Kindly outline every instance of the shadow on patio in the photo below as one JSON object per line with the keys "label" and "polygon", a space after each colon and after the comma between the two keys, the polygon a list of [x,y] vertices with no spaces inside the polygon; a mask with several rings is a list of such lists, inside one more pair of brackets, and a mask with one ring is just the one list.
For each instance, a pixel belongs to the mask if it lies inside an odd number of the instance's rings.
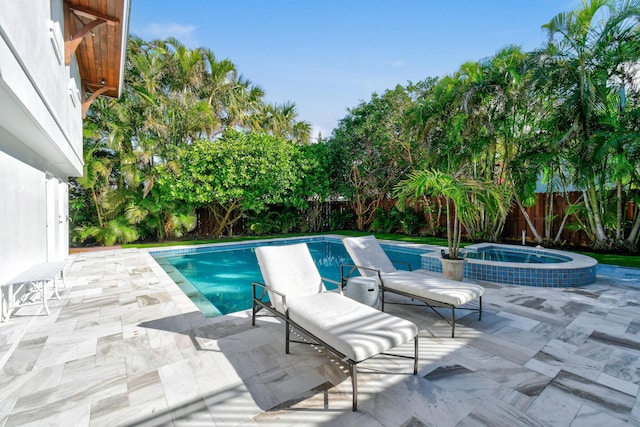
{"label": "shadow on patio", "polygon": [[[380,355],[360,365],[359,399],[363,410],[351,415],[351,386],[347,367],[331,353],[318,346],[292,343],[289,356],[284,353],[284,323],[270,316],[259,316],[255,327],[251,326],[250,313],[243,312],[218,318],[207,319],[197,312],[139,323],[140,327],[150,330],[178,333],[187,336],[200,355],[200,365],[182,369],[180,382],[192,382],[196,390],[208,389],[208,393],[188,401],[188,390],[182,393],[183,403],[168,412],[187,418],[191,417],[185,410],[192,408],[195,415],[208,408],[213,419],[218,422],[229,417],[229,407],[235,407],[244,415],[254,412],[256,422],[283,422],[283,415],[288,423],[309,423],[313,420],[323,423],[335,421],[336,417],[354,419],[365,416],[371,405],[366,402],[370,397],[411,378],[411,360]],[[409,343],[395,349],[394,353],[413,355],[413,344]],[[421,356],[427,361],[429,349],[421,349]],[[233,399],[223,398],[232,391],[235,395]],[[306,341],[305,336],[299,335],[294,339]],[[239,401],[244,401],[246,407],[240,410]]]}

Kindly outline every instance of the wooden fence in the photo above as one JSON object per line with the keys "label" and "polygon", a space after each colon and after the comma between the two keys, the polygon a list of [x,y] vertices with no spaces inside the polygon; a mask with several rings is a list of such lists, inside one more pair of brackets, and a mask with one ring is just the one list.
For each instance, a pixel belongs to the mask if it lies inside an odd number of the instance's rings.
{"label": "wooden fence", "polygon": [[[536,230],[544,240],[548,237],[551,242],[555,240],[569,206],[568,202],[561,193],[554,193],[550,195],[543,193],[536,193],[536,205],[525,209]],[[506,219],[505,226],[501,235],[502,240],[506,242],[522,241],[523,232],[528,243],[535,243],[534,236],[518,206],[514,204]],[[588,246],[590,242],[586,233],[579,230],[571,231],[572,227],[567,225],[575,223],[575,219],[571,216],[566,219],[558,240],[558,245],[581,246]],[[546,236],[545,223],[550,204],[553,208],[553,213],[548,236]],[[581,192],[570,192],[567,197],[571,203],[576,203],[581,197]]]}
{"label": "wooden fence", "polygon": [[[555,239],[569,205],[566,199],[559,193],[553,193],[552,198],[544,193],[538,193],[536,205],[526,210],[532,222],[540,235],[545,239],[545,222],[550,203],[552,203],[553,213],[549,235],[551,242]],[[354,212],[349,202],[334,202],[325,202],[315,213],[299,211],[303,223],[307,221],[307,225],[291,230],[312,232],[319,231],[329,231],[331,227],[331,218],[334,212],[344,217],[344,212]],[[522,242],[523,233],[528,244],[536,243],[523,215],[515,204],[507,217],[504,228],[500,237],[501,241],[511,243]],[[567,220],[560,234],[558,244],[566,246],[588,246],[590,242],[587,235],[582,231],[575,231],[567,225],[576,221],[571,215]],[[207,209],[197,209],[197,224],[194,234],[200,236],[211,236],[214,230],[215,220]],[[249,225],[251,219],[243,218],[233,227],[233,235],[250,234]],[[570,192],[568,196],[570,203],[576,203],[581,196],[581,192]],[[633,219],[634,211],[633,206],[629,205],[626,214],[628,220]],[[385,201],[383,208],[388,209],[393,205],[393,200]],[[445,217],[440,217],[440,228],[444,230]],[[350,228],[354,228],[356,224],[351,224]]]}

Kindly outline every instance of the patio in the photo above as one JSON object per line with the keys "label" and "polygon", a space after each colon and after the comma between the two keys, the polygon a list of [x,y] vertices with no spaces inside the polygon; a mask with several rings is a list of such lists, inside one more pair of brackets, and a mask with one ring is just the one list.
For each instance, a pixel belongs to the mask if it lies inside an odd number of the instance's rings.
{"label": "patio", "polygon": [[[290,355],[284,355],[284,325],[273,318],[261,317],[253,328],[247,311],[207,320],[144,250],[122,249],[72,255],[60,301],[51,299],[51,316],[31,315],[38,307],[23,308],[0,328],[0,426],[33,425],[293,425],[378,425],[382,426],[551,425],[637,425],[640,421],[640,404],[637,399],[640,382],[640,271],[600,265],[597,283],[582,288],[550,289],[486,284],[483,320],[470,313],[456,325],[456,339],[449,338],[450,326],[430,313],[426,307],[388,306],[388,311],[414,321],[420,328],[420,362],[418,375],[411,376],[411,362],[380,356],[360,365],[359,411],[351,412],[351,387],[345,367],[318,347],[293,344]],[[410,344],[397,350],[411,353]]]}

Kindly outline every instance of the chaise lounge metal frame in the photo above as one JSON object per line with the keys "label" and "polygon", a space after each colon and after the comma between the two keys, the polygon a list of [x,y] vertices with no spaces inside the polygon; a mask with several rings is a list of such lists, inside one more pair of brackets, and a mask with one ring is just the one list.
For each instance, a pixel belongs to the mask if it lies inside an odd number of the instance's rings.
{"label": "chaise lounge metal frame", "polygon": [[[416,305],[412,304],[391,302],[385,302],[385,294],[389,292],[420,301],[427,306],[442,319],[451,325],[451,338],[455,337],[456,310],[478,311],[478,320],[482,320],[482,295],[485,291],[481,286],[442,278],[436,278],[425,273],[414,271],[404,271],[397,270],[377,241],[374,236],[361,236],[363,237],[345,238],[343,242],[352,259],[357,260],[355,264],[341,264],[341,279],[343,287],[348,281],[358,271],[361,275],[377,281],[380,290],[383,312],[385,304],[393,304]],[[397,288],[397,281],[414,282],[413,292]],[[435,308],[445,308],[451,310],[451,319],[448,319]],[[469,307],[468,303],[478,298],[478,307]],[[470,293],[464,298],[459,298],[463,291]],[[425,291],[430,296],[418,294],[417,290]],[[457,300],[456,304],[446,301],[446,299]],[[357,251],[356,246],[361,245],[361,253]],[[379,268],[373,267],[376,263],[380,263]],[[363,265],[362,261],[366,262],[370,265]],[[406,290],[411,286],[404,286]],[[435,298],[440,295],[441,299]]]}
{"label": "chaise lounge metal frame", "polygon": [[[478,311],[478,320],[481,321],[482,317],[482,296],[478,296],[478,308],[466,306],[458,306],[433,299],[422,297],[415,294],[395,289],[385,286],[385,282],[380,271],[372,268],[350,264],[342,264],[341,267],[342,286],[346,286],[349,278],[354,277],[355,271],[361,269],[375,272],[380,291],[381,310],[384,312],[385,304],[406,305],[419,305],[417,304],[394,302],[385,302],[385,292],[389,292],[416,300],[420,301],[434,312],[438,316],[450,325],[452,329],[451,336],[453,339],[455,336],[455,325],[456,319],[455,310]],[[435,308],[445,308],[451,310],[451,319],[449,319]],[[344,272],[349,267],[349,271],[346,273]],[[414,274],[422,274],[417,272]]]}
{"label": "chaise lounge metal frame", "polygon": [[[372,355],[362,360],[355,360],[338,350],[335,345],[326,339],[322,339],[316,334],[301,325],[290,317],[288,304],[286,295],[262,283],[256,282],[252,282],[252,326],[255,326],[258,312],[264,309],[276,317],[285,321],[285,353],[290,354],[290,342],[312,345],[318,345],[327,349],[337,356],[341,361],[348,364],[349,368],[349,372],[352,384],[352,410],[356,412],[357,408],[358,383],[357,376],[357,365],[364,361],[381,354],[401,358],[413,359],[413,375],[417,374],[419,357],[418,348],[418,340],[417,327],[414,338],[414,357],[405,355],[381,352]],[[291,331],[294,328],[310,338],[313,342],[295,340],[291,339]],[[269,293],[272,293],[281,299],[283,312],[277,310],[269,299]],[[339,282],[333,281],[322,277],[323,282],[333,283],[338,285],[340,295],[342,295],[342,288]],[[353,303],[353,307],[362,307],[360,303],[343,296],[350,304]],[[390,315],[385,316],[396,317]]]}
{"label": "chaise lounge metal frame", "polygon": [[[252,282],[253,305],[252,312],[252,326],[255,326],[255,322],[258,312],[263,308],[267,310],[275,316],[285,321],[285,354],[290,354],[290,342],[309,345],[319,345],[329,350],[339,358],[343,362],[348,364],[350,377],[352,382],[352,410],[357,411],[357,396],[358,392],[357,381],[357,365],[367,359],[360,361],[355,361],[346,356],[325,341],[322,340],[289,318],[288,314],[283,314],[273,308],[266,298],[267,294],[267,286],[258,282]],[[393,354],[384,352],[379,354],[401,358],[414,359],[413,371],[413,375],[417,375],[418,361],[418,336],[414,336],[414,357],[397,354]],[[312,342],[295,340],[290,339],[292,328],[295,328],[316,342]],[[270,290],[283,298],[283,302],[286,307],[286,295],[280,293],[276,291]],[[259,287],[263,290],[259,293],[256,291]]]}

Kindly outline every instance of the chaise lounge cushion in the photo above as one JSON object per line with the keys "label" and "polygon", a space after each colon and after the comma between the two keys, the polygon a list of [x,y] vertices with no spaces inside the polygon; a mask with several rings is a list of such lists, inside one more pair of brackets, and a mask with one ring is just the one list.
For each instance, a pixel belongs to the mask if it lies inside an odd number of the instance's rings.
{"label": "chaise lounge cushion", "polygon": [[357,267],[365,267],[358,270],[362,276],[378,276],[374,270],[380,271],[380,273],[389,273],[397,270],[382,248],[375,236],[363,236],[361,237],[347,238],[343,239],[343,243]]}
{"label": "chaise lounge cushion", "polygon": [[358,267],[366,267],[358,269],[361,275],[365,276],[378,275],[378,273],[369,269],[378,270],[383,287],[389,290],[395,290],[433,301],[449,304],[455,307],[471,301],[483,295],[484,291],[483,286],[433,276],[415,271],[405,271],[396,269],[374,236],[363,236],[343,239],[343,243],[352,259]]}
{"label": "chaise lounge cushion", "polygon": [[269,291],[269,298],[278,312],[284,314],[293,322],[355,362],[359,362],[411,340],[417,335],[417,327],[411,322],[379,311],[337,293],[327,292],[307,246],[303,243],[283,246],[267,246],[256,248],[256,255],[268,290],[274,290],[286,296],[286,307],[281,296]]}
{"label": "chaise lounge cushion", "polygon": [[[437,310],[434,312],[451,324],[451,338],[455,337],[455,312],[456,308],[478,311],[478,320],[481,320],[483,287],[475,284],[466,283],[433,276],[420,271],[400,271],[395,268],[374,236],[363,236],[365,237],[344,238],[343,243],[361,275],[375,277],[381,282],[382,296],[382,308],[384,312],[385,302],[385,296],[387,292],[397,293],[410,298],[420,300],[433,309],[437,307],[446,307],[451,309],[451,322],[443,317]],[[470,307],[464,305],[477,298],[478,302],[477,308]],[[343,271],[343,281],[349,278],[353,271],[345,276]]]}
{"label": "chaise lounge cushion", "polygon": [[[340,294],[326,291],[319,273],[306,244],[285,246],[265,246],[256,248],[256,254],[265,284],[253,283],[253,298],[252,325],[255,325],[255,317],[258,310],[264,308],[286,321],[285,350],[289,354],[290,332],[292,328],[300,329],[302,333],[309,335],[312,341],[324,346],[349,365],[353,394],[352,410],[357,411],[357,364],[363,361],[413,339],[414,343],[414,363],[413,374],[417,374],[418,360],[418,330],[416,325],[409,321],[384,313],[344,296],[339,288]],[[264,300],[265,293],[257,294],[257,288],[266,289],[270,297],[269,301]]]}
{"label": "chaise lounge cushion", "polygon": [[419,297],[452,305],[456,307],[467,303],[474,300],[483,295],[484,291],[483,286],[444,279],[417,272],[397,270],[389,273],[381,273],[383,284],[386,288],[410,294]]}
{"label": "chaise lounge cushion", "polygon": [[285,295],[288,301],[297,297],[317,294],[326,291],[322,278],[305,243],[282,246],[268,246],[256,248],[255,252],[263,277],[268,288],[269,298],[278,312],[285,314],[285,308],[281,297],[270,291],[272,289]]}
{"label": "chaise lounge cushion", "polygon": [[411,322],[382,312],[336,293],[324,292],[309,296],[287,299],[289,319],[321,340],[329,344],[341,353],[357,363],[407,342],[416,336],[418,332],[416,325]]}

